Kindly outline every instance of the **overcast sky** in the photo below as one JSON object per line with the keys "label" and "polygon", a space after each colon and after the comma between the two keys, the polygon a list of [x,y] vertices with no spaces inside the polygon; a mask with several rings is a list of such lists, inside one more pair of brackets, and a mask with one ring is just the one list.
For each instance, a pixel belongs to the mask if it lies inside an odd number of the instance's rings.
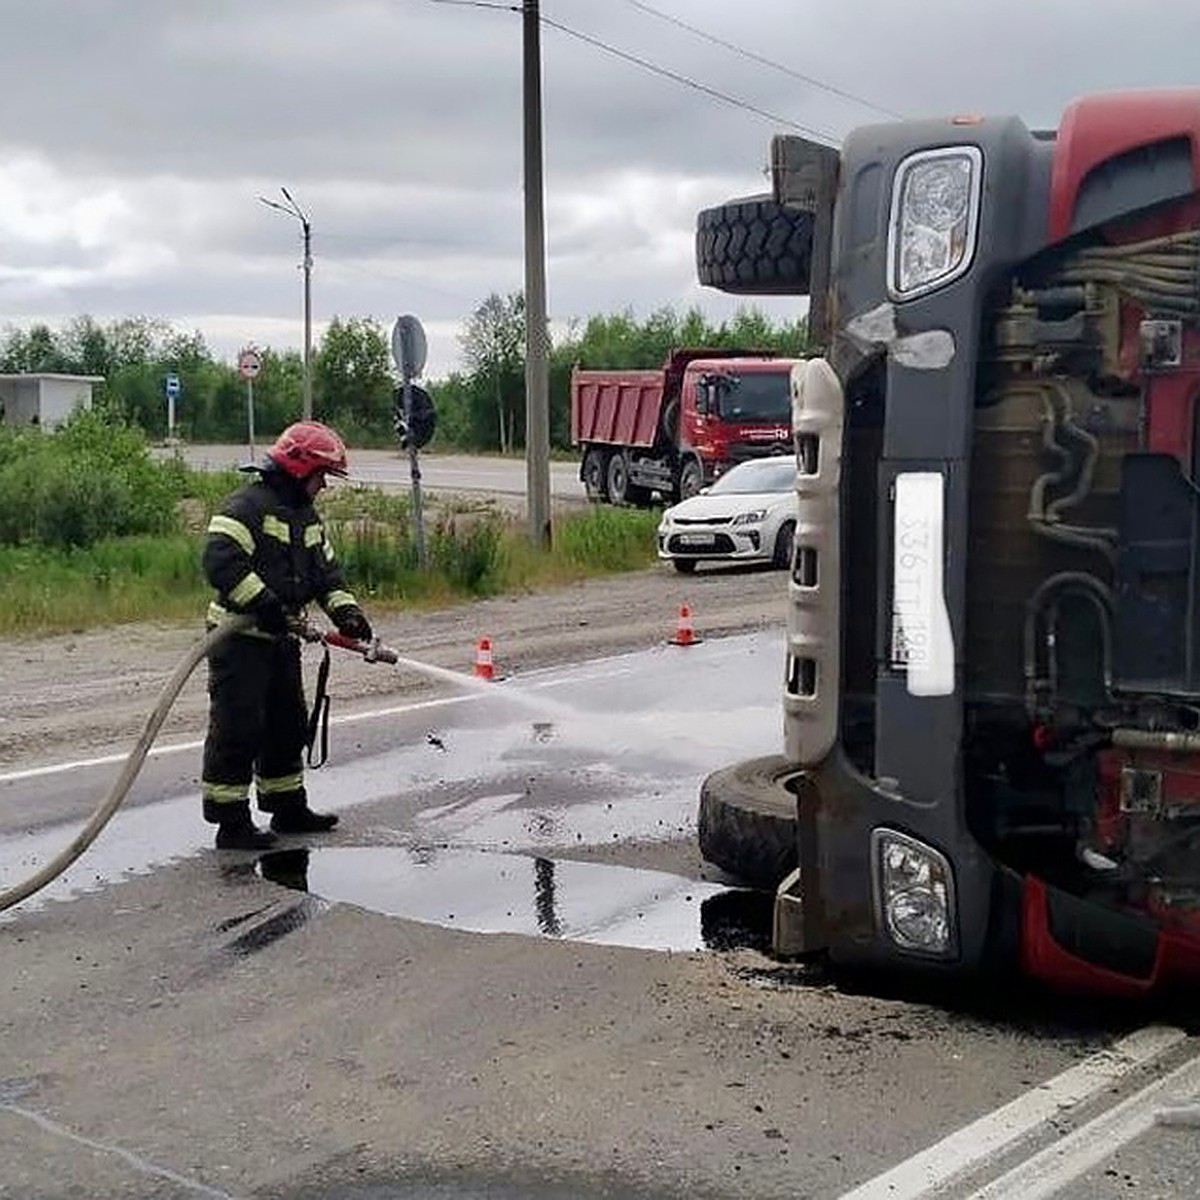
{"label": "overcast sky", "polygon": [[[429,332],[432,377],[458,366],[457,335],[466,316],[487,293],[522,287],[521,17],[498,0],[455,4],[437,0],[0,0],[0,325],[149,314],[204,333],[217,355],[230,358],[246,343],[299,349],[303,337],[300,224],[256,202],[285,185],[310,214],[314,233],[313,311],[317,332],[331,316],[418,314]],[[802,127],[836,138],[887,110],[914,116],[968,111],[1018,113],[1034,126],[1055,125],[1062,105],[1083,91],[1199,83],[1200,3],[1188,0],[541,0],[545,19],[739,101],[745,108],[667,78],[548,24],[542,31],[549,312],[557,326],[596,313],[698,304],[715,319],[729,315],[739,302],[694,284],[693,235],[698,209],[770,187],[765,172],[770,136]],[[775,317],[796,315],[796,302],[776,299],[760,306]],[[731,50],[665,19],[664,15],[737,47]]]}

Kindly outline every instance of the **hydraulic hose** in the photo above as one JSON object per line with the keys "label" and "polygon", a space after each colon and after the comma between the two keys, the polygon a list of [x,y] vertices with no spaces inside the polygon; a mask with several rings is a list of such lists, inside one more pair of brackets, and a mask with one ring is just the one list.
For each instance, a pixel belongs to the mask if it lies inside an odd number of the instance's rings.
{"label": "hydraulic hose", "polygon": [[84,853],[103,829],[127,796],[143,765],[146,757],[178,695],[196,667],[207,655],[211,649],[233,633],[253,624],[253,618],[238,615],[216,626],[193,644],[165,684],[155,706],[148,715],[138,741],[130,752],[107,795],[84,827],[60,854],[24,881],[0,893],[0,913],[38,892],[61,874]]}

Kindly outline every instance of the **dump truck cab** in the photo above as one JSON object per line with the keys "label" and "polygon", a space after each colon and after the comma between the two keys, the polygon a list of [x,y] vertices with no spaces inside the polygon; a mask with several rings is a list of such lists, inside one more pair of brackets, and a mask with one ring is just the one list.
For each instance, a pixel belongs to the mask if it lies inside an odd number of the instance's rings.
{"label": "dump truck cab", "polygon": [[[758,211],[810,236],[809,252],[744,272],[743,294],[766,279],[770,290],[812,294],[811,320],[822,351],[793,369],[793,428],[800,513],[790,578],[781,755],[717,771],[702,786],[699,841],[707,858],[756,884],[777,887],[775,943],[779,953],[823,952],[836,962],[944,974],[1015,968],[1058,987],[1132,996],[1200,976],[1200,442],[1200,89],[1085,96],[1067,108],[1056,131],[1031,130],[1016,116],[903,121],[854,130],[837,152],[786,137],[773,145],[774,195]],[[697,242],[701,280],[722,287],[704,231],[736,202],[702,217]]]}

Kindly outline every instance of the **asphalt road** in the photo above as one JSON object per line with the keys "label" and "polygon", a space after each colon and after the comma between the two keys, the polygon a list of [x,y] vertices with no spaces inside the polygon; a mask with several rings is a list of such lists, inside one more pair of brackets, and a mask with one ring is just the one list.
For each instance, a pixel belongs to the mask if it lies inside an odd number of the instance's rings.
{"label": "asphalt road", "polygon": [[[428,700],[360,706],[339,715],[329,765],[309,777],[315,804],[344,814],[338,833],[259,858],[213,852],[196,801],[197,744],[178,738],[152,759],[131,803],[63,882],[0,920],[0,1196],[467,1198],[478,1197],[842,1197],[871,1200],[929,1197],[1168,1197],[1196,1195],[1200,1055],[1195,1040],[1168,1022],[1023,994],[867,995],[810,967],[777,964],[765,954],[765,906],[696,860],[693,819],[699,780],[717,765],[778,749],[779,629],[544,669],[494,684],[445,682]],[[0,774],[0,890],[65,844],[117,767],[113,753]]]}
{"label": "asphalt road", "polygon": [[[488,494],[503,497],[524,497],[526,490],[526,466],[522,459],[487,456],[420,454],[421,487],[433,491],[470,494]],[[409,487],[412,481],[408,457],[396,451],[354,449],[350,456],[350,482],[387,487]],[[177,451],[189,465],[204,469],[234,467],[253,461],[247,446],[181,445]],[[550,462],[550,484],[552,498],[567,501],[584,501],[585,495],[577,462]],[[160,448],[154,452],[160,456],[174,452]],[[259,457],[264,447],[258,447]]]}

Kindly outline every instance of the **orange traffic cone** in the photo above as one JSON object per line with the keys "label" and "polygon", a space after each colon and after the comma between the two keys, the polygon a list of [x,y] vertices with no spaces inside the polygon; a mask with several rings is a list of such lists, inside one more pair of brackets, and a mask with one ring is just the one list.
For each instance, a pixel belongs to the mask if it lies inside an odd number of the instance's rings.
{"label": "orange traffic cone", "polygon": [[685,602],[680,608],[675,636],[669,639],[670,644],[682,646],[690,646],[702,640],[702,636],[697,634],[694,629],[691,610]]}
{"label": "orange traffic cone", "polygon": [[483,637],[478,640],[474,668],[474,676],[486,680],[495,680],[495,675],[493,663],[491,638]]}

